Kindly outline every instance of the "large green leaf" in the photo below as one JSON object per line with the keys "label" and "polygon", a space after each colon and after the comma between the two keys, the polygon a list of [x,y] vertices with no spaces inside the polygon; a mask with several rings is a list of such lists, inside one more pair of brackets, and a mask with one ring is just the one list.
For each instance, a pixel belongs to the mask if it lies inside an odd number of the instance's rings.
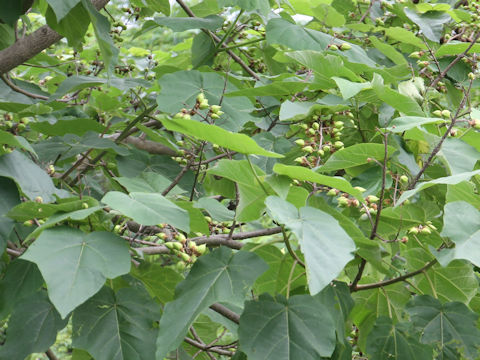
{"label": "large green leaf", "polygon": [[170,120],[170,119],[165,118],[161,120],[163,125],[169,130],[192,136],[196,138],[210,142],[234,151],[246,154],[253,154],[271,157],[275,157],[279,158],[284,156],[273,152],[268,151],[262,148],[250,137],[244,134],[230,132],[218,126],[199,122],[194,120],[174,119]]}
{"label": "large green leaf", "polygon": [[50,6],[56,15],[57,21],[60,21],[82,0],[47,0],[47,2]]}
{"label": "large green leaf", "polygon": [[408,18],[418,25],[426,38],[430,40],[435,42],[439,42],[443,34],[443,25],[451,20],[450,15],[444,12],[440,11],[431,11],[421,14],[416,13],[413,9],[406,7],[404,11]]}
{"label": "large green leaf", "polygon": [[23,360],[28,355],[34,352],[46,352],[55,341],[57,336],[57,332],[62,329],[67,325],[68,319],[62,320],[59,314],[48,299],[45,291],[38,291],[25,298],[16,304],[8,322],[8,330],[5,343],[0,348],[0,359],[5,360]]}
{"label": "large green leaf", "polygon": [[221,6],[237,6],[247,11],[259,10],[263,12],[264,13],[269,11],[270,9],[270,5],[268,0],[217,0],[220,7]]}
{"label": "large green leaf", "polygon": [[[346,41],[339,41],[330,35],[295,24],[281,18],[273,18],[268,23],[266,29],[267,42],[270,44],[279,44],[287,46],[294,50],[327,50],[327,45],[334,43],[344,44]],[[359,45],[351,44],[351,49],[341,53],[341,55],[347,58],[350,62],[362,64],[373,67],[375,67],[375,63]]]}
{"label": "large green leaf", "polygon": [[451,249],[444,249],[435,254],[442,265],[447,266],[453,259],[463,259],[468,260],[477,266],[480,266],[480,257],[477,250],[480,245],[480,211],[465,201],[448,202],[444,208],[444,215],[443,219],[444,225],[441,235],[449,238],[455,243],[455,247]]}
{"label": "large green leaf", "polygon": [[228,302],[240,305],[243,303],[246,293],[257,277],[267,269],[265,263],[255,254],[241,251],[235,254],[229,249],[222,247],[204,256],[200,257],[195,263],[186,279],[177,286],[175,293],[175,300],[166,304],[160,323],[159,335],[157,341],[157,349],[156,358],[161,359],[170,351],[176,349],[181,343],[190,326],[198,315],[209,306],[217,302]]}
{"label": "large green leaf", "polygon": [[348,181],[343,178],[339,177],[333,177],[319,174],[311,170],[304,167],[296,166],[290,166],[278,163],[273,168],[274,172],[280,175],[285,175],[291,178],[304,181],[310,181],[314,183],[331,187],[347,193],[353,196],[363,203],[364,200],[362,194],[359,190],[355,189]]}
{"label": "large green leaf", "polygon": [[166,223],[188,232],[190,229],[188,212],[179,207],[158,193],[153,193],[133,192],[128,195],[117,191],[110,191],[102,198],[102,202],[106,204],[137,222],[144,225],[154,225]]}
{"label": "large green leaf", "polygon": [[16,185],[13,181],[9,179],[4,177],[0,177],[0,197],[2,200],[0,203],[0,249],[2,252],[7,242],[7,239],[13,229],[14,223],[12,219],[6,217],[6,214],[16,205],[20,202],[20,199]]}
{"label": "large green leaf", "polygon": [[[130,192],[156,193],[160,193],[166,189],[171,183],[171,180],[160,174],[155,172],[143,172],[138,176],[133,178],[129,177],[118,177],[114,179]],[[171,195],[176,195],[186,192],[177,185],[177,186],[168,193]]]}
{"label": "large green leaf", "polygon": [[445,119],[437,118],[432,118],[413,116],[401,116],[403,117],[398,117],[389,122],[387,129],[392,132],[399,133],[409,130],[422,125],[434,123],[434,124],[439,123],[445,123],[446,121]]}
{"label": "large green leaf", "polygon": [[446,346],[457,348],[457,357],[461,358],[460,352],[467,359],[476,359],[478,354],[478,342],[477,340],[480,336],[480,330],[475,325],[479,315],[469,309],[466,305],[459,302],[451,302],[443,304],[438,300],[430,296],[417,296],[408,303],[406,309],[410,316],[413,325],[419,329],[422,333],[421,342],[425,344],[433,344],[438,348],[441,354]]}
{"label": "large green leaf", "polygon": [[275,196],[269,196],[266,200],[267,211],[274,220],[284,225],[294,233],[300,243],[301,249],[305,257],[308,283],[310,292],[313,295],[318,293],[334,279],[342,270],[347,263],[354,258],[352,254],[355,250],[355,244],[351,238],[339,224],[337,220],[332,216],[318,209],[311,207],[303,207],[299,210],[292,204]]}
{"label": "large green leaf", "polygon": [[269,295],[265,294],[260,296],[258,300],[246,302],[244,311],[240,318],[239,334],[240,350],[247,355],[249,360],[294,360],[298,359],[315,360],[324,357],[330,357],[335,349],[335,325],[331,315],[327,308],[317,299],[308,295],[297,295],[287,299],[280,295],[274,298]]}
{"label": "large green leaf", "polygon": [[414,189],[405,191],[397,201],[396,206],[402,204],[403,202],[419,192],[435,185],[440,184],[453,185],[469,179],[474,176],[480,174],[480,170],[476,170],[476,171],[460,173],[451,176],[438,178],[427,182],[422,182],[417,184]]}
{"label": "large green leaf", "polygon": [[73,346],[87,351],[97,360],[126,359],[149,360],[154,359],[155,353],[155,339],[158,329],[155,324],[160,314],[159,306],[152,300],[147,292],[141,288],[130,287],[120,289],[116,294],[109,287],[103,287],[97,294],[75,310],[73,317]]}
{"label": "large green leaf", "polygon": [[36,265],[30,262],[17,259],[10,263],[2,280],[0,283],[0,319],[5,318],[8,313],[13,309],[15,305],[25,298],[29,297],[34,293],[38,291],[43,284],[43,279]]}
{"label": "large green leaf", "polygon": [[452,175],[472,171],[475,165],[480,158],[480,152],[470,145],[460,139],[454,138],[446,138],[438,154],[438,155],[443,157]]}
{"label": "large green leaf", "polygon": [[[161,88],[160,94],[157,98],[157,102],[160,110],[171,113],[176,113],[185,107],[192,108],[196,102],[196,98],[199,93],[203,92],[208,100],[210,105],[218,105],[223,96],[223,92],[232,92],[238,89],[232,82],[215,73],[202,73],[198,71],[180,71],[170,74],[164,75],[159,81]],[[215,124],[230,131],[239,131],[247,121],[255,121],[255,118],[250,114],[254,109],[252,103],[245,97],[237,97],[233,98],[223,98],[221,103],[223,114],[220,119],[216,119]],[[197,120],[202,120],[199,116]]]}
{"label": "large green leaf", "polygon": [[[262,188],[262,184],[259,184],[247,160],[238,160],[240,161],[221,159],[208,173],[228,179],[237,183],[238,187],[240,201],[237,207],[237,218],[241,221],[249,221],[258,219],[261,215],[265,206],[264,205],[264,201],[267,196]],[[258,177],[263,177],[265,174],[258,167],[254,166],[253,168]]]}
{"label": "large green leaf", "polygon": [[420,360],[433,359],[432,355],[433,350],[430,346],[421,344],[416,338],[416,334],[412,334],[409,330],[407,324],[393,324],[391,319],[386,317],[379,317],[372,331],[368,336],[367,345],[367,353],[370,354],[369,360],[382,360],[386,359],[399,360],[407,359],[414,360]]}
{"label": "large green leaf", "polygon": [[[366,164],[374,159],[380,162],[382,162],[385,157],[385,145],[381,144],[368,143],[366,144],[356,144],[337,151],[329,157],[326,163],[318,168],[318,171],[323,172],[327,172],[354,167]],[[388,145],[387,149],[389,158],[395,152],[395,148]]]}
{"label": "large green leaf", "polygon": [[454,56],[460,54],[464,52],[469,48],[468,53],[480,52],[480,45],[475,43],[472,47],[470,43],[466,42],[454,41],[449,41],[449,42],[439,47],[435,54],[436,57],[449,56]]}
{"label": "large green leaf", "polygon": [[248,96],[278,96],[285,95],[294,94],[303,90],[307,85],[307,84],[303,82],[293,81],[280,81],[265,85],[260,85],[253,88],[248,88],[230,92],[224,95],[227,97]]}
{"label": "large green leaf", "polygon": [[[75,47],[81,46],[82,41],[90,23],[89,14],[83,5],[78,1],[76,5],[71,8],[70,11],[61,18],[55,13],[55,7],[51,6],[48,8],[45,16],[47,23],[53,30],[66,37],[70,46]],[[63,11],[62,7],[58,7]]]}
{"label": "large green leaf", "polygon": [[175,287],[183,278],[181,275],[172,269],[159,264],[146,262],[137,267],[132,268],[132,275],[142,281],[149,293],[153,296],[157,297],[160,302],[164,304],[173,300]]}
{"label": "large green leaf", "polygon": [[13,151],[12,153],[0,156],[0,175],[14,180],[20,188],[24,195],[31,199],[34,199],[39,196],[43,199],[44,202],[50,202],[55,200],[54,195],[62,195],[67,193],[65,191],[56,189],[51,179],[44,170],[37,165],[24,154],[18,151]]}
{"label": "large green leaf", "polygon": [[109,74],[113,73],[114,67],[116,64],[119,51],[115,46],[111,37],[110,36],[110,23],[108,19],[98,11],[96,9],[90,0],[81,0],[82,4],[88,11],[89,16],[94,29],[98,45],[102,54],[103,60],[105,64],[105,67],[109,73]]}
{"label": "large green leaf", "polygon": [[123,239],[113,233],[103,232],[92,232],[88,234],[76,229],[61,226],[53,229],[48,229],[43,232],[21,257],[24,259],[33,262],[38,266],[47,285],[49,297],[63,318],[72,310],[96,293],[103,285],[107,278],[113,279],[130,271],[130,257],[127,244]]}

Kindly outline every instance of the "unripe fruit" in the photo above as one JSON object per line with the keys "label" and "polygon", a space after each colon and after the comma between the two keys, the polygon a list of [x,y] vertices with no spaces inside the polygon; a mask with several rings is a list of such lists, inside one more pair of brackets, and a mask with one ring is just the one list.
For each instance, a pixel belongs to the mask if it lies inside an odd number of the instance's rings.
{"label": "unripe fruit", "polygon": [[430,62],[429,64],[429,61],[418,61],[417,63],[420,68],[424,68],[428,66],[429,66]]}
{"label": "unripe fruit", "polygon": [[336,128],[340,128],[344,126],[344,122],[342,121],[336,121],[335,120],[334,125]]}
{"label": "unripe fruit", "polygon": [[306,130],[308,127],[308,125],[307,124],[303,124],[303,123],[299,125],[302,129]]}
{"label": "unripe fruit", "polygon": [[316,131],[312,128],[310,128],[307,130],[310,135],[315,135],[316,133]]}
{"label": "unripe fruit", "polygon": [[122,226],[120,225],[115,225],[114,230],[113,229],[114,233],[118,233],[117,234],[121,232],[122,228]]}
{"label": "unripe fruit", "polygon": [[179,233],[175,235],[175,239],[181,242],[181,243],[185,243],[186,242],[186,238],[183,234]]}
{"label": "unripe fruit", "polygon": [[199,109],[203,110],[209,108],[209,104],[207,100],[205,100],[199,103]]}
{"label": "unripe fruit", "polygon": [[452,113],[448,110],[442,110],[441,115],[442,117],[446,118],[450,118],[451,114]]}
{"label": "unripe fruit", "polygon": [[17,129],[20,131],[22,131],[26,129],[26,125],[22,123],[20,123],[17,125]]}
{"label": "unripe fruit", "polygon": [[400,181],[403,183],[408,183],[409,180],[407,176],[406,175],[402,175],[401,177],[400,175]]}
{"label": "unripe fruit", "polygon": [[409,233],[414,234],[418,234],[419,230],[417,227],[413,227],[409,229],[408,232]]}
{"label": "unripe fruit", "polygon": [[333,188],[331,189],[327,192],[327,196],[332,196],[332,197],[337,195],[337,190]]}
{"label": "unripe fruit", "polygon": [[351,45],[347,43],[342,43],[340,47],[340,50],[344,51],[349,50],[351,49]]}
{"label": "unripe fruit", "polygon": [[474,128],[476,129],[480,129],[480,119],[472,119],[472,123],[471,123]]}
{"label": "unripe fruit", "polygon": [[310,154],[313,153],[313,149],[312,146],[305,146],[301,149],[305,152]]}
{"label": "unripe fruit", "polygon": [[179,242],[172,242],[173,249],[179,250],[183,249],[183,245]]}
{"label": "unripe fruit", "polygon": [[165,245],[168,249],[173,250],[174,248],[174,242],[166,242]]}
{"label": "unripe fruit", "polygon": [[299,139],[295,140],[295,143],[300,146],[304,146],[305,145],[305,141],[302,139]]}
{"label": "unripe fruit", "polygon": [[24,222],[23,225],[27,227],[30,227],[34,225],[34,221],[32,220],[28,220]]}
{"label": "unripe fruit", "polygon": [[344,143],[340,141],[336,141],[334,144],[334,146],[336,149],[340,149],[344,147]]}
{"label": "unripe fruit", "polygon": [[187,120],[191,120],[191,116],[188,114],[183,114],[183,119]]}
{"label": "unripe fruit", "polygon": [[217,105],[212,105],[210,108],[213,113],[219,113],[217,112],[221,110],[221,106]]}
{"label": "unripe fruit", "polygon": [[82,204],[82,208],[84,209],[88,209],[89,207],[88,203],[84,202]]}
{"label": "unripe fruit", "polygon": [[473,81],[474,79],[475,81],[476,75],[473,73],[471,72],[468,74],[468,78]]}
{"label": "unripe fruit", "polygon": [[166,240],[168,236],[167,235],[166,233],[160,232],[161,233],[157,233],[156,235],[159,239],[164,240]]}
{"label": "unripe fruit", "polygon": [[181,261],[177,262],[175,266],[177,270],[182,271],[186,268],[186,263],[184,261]]}
{"label": "unripe fruit", "polygon": [[205,93],[199,93],[196,98],[197,102],[200,103],[204,102],[206,100],[204,94]]}
{"label": "unripe fruit", "polygon": [[324,152],[329,152],[331,151],[331,147],[328,145],[324,145],[322,148]]}
{"label": "unripe fruit", "polygon": [[411,58],[416,59],[420,59],[421,55],[420,56],[420,52],[416,51],[417,52],[413,52],[408,56]]}
{"label": "unripe fruit", "polygon": [[176,114],[175,114],[173,118],[175,119],[179,119],[183,118],[183,116],[184,114],[180,112]]}
{"label": "unripe fruit", "polygon": [[374,203],[378,202],[379,198],[376,196],[372,195],[368,195],[366,199],[369,203]]}
{"label": "unripe fruit", "polygon": [[189,262],[190,258],[191,257],[187,254],[183,252],[179,254],[183,261],[188,262]]}
{"label": "unripe fruit", "polygon": [[318,122],[314,122],[313,124],[312,122],[312,127],[313,129],[318,130],[320,126]]}
{"label": "unripe fruit", "polygon": [[432,114],[438,117],[442,117],[442,111],[440,110],[434,110]]}
{"label": "unripe fruit", "polygon": [[213,113],[209,116],[213,119],[219,119],[220,117],[218,114],[214,113]]}
{"label": "unripe fruit", "polygon": [[431,231],[429,227],[423,227],[420,232],[422,234],[431,234]]}
{"label": "unripe fruit", "polygon": [[365,193],[366,189],[362,187],[358,186],[356,186],[353,188],[363,193],[364,191]]}
{"label": "unripe fruit", "polygon": [[205,218],[205,219],[208,223],[212,223],[212,218],[208,216],[203,217]]}
{"label": "unripe fruit", "polygon": [[206,252],[207,246],[206,248],[206,244],[202,244],[197,246],[196,251],[198,254],[202,255]]}
{"label": "unripe fruit", "polygon": [[38,203],[43,203],[43,198],[41,196],[38,196],[33,200]]}
{"label": "unripe fruit", "polygon": [[319,149],[318,151],[317,149],[317,154],[321,156],[324,156],[325,152],[321,149]]}
{"label": "unripe fruit", "polygon": [[328,46],[328,49],[333,51],[337,51],[339,48],[336,46],[338,45],[332,44]]}
{"label": "unripe fruit", "polygon": [[349,204],[349,200],[343,196],[338,199],[338,205],[342,207],[344,207],[348,205]]}

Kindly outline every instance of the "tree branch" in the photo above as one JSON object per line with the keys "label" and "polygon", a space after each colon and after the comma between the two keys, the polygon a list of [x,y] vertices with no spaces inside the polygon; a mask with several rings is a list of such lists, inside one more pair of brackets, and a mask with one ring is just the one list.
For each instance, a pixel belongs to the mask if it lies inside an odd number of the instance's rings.
{"label": "tree branch", "polygon": [[[63,38],[63,36],[59,34],[47,25],[45,25],[35,31],[31,34],[20,39],[12,45],[7,48],[0,51],[0,74],[3,74],[15,68],[38,54],[50,46],[54,44]],[[105,6],[110,0],[92,0],[93,5],[99,10]]]}
{"label": "tree branch", "polygon": [[426,264],[425,266],[417,270],[395,278],[371,284],[357,285],[353,288],[351,288],[351,292],[353,292],[371,289],[378,288],[393,284],[397,282],[403,281],[409,278],[419,274],[425,271],[438,262],[434,259]]}
{"label": "tree branch", "polygon": [[[143,150],[151,154],[175,156],[178,155],[176,151],[162,144],[153,141],[142,139],[138,137],[129,136],[122,140],[123,143],[129,144],[134,146],[138,149]],[[116,134],[108,137],[115,140],[118,138],[119,134]]]}
{"label": "tree branch", "polygon": [[234,355],[234,353],[230,351],[222,349],[218,347],[213,346],[209,346],[187,337],[183,339],[185,340],[184,341],[191,345],[192,345],[203,351],[215,352],[221,355],[232,356]]}
{"label": "tree branch", "polygon": [[211,304],[210,308],[223,316],[236,323],[236,324],[240,324],[239,323],[240,316],[226,307],[218,303],[216,303],[212,305]]}

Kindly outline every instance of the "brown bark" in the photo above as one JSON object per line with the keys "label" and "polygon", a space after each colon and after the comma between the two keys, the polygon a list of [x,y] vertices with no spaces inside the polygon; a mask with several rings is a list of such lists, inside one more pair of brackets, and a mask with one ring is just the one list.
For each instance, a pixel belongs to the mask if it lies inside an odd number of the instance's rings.
{"label": "brown bark", "polygon": [[[62,36],[52,29],[46,24],[29,35],[22,38],[9,47],[0,51],[0,74],[3,74],[15,68],[57,42],[62,39]],[[97,9],[103,8],[110,0],[92,0],[92,2]]]}

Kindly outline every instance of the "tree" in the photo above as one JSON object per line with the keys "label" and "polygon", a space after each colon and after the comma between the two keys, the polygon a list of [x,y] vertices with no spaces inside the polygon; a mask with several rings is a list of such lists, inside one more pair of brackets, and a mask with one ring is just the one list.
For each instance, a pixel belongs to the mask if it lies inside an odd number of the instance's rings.
{"label": "tree", "polygon": [[3,254],[0,271],[1,359],[22,359],[40,352],[50,359],[246,359],[250,360],[383,359],[478,359],[479,268],[480,264],[480,116],[477,60],[480,8],[475,2],[364,1],[240,0],[169,1],[165,0],[24,0],[6,2],[0,6],[0,116],[0,248]]}

